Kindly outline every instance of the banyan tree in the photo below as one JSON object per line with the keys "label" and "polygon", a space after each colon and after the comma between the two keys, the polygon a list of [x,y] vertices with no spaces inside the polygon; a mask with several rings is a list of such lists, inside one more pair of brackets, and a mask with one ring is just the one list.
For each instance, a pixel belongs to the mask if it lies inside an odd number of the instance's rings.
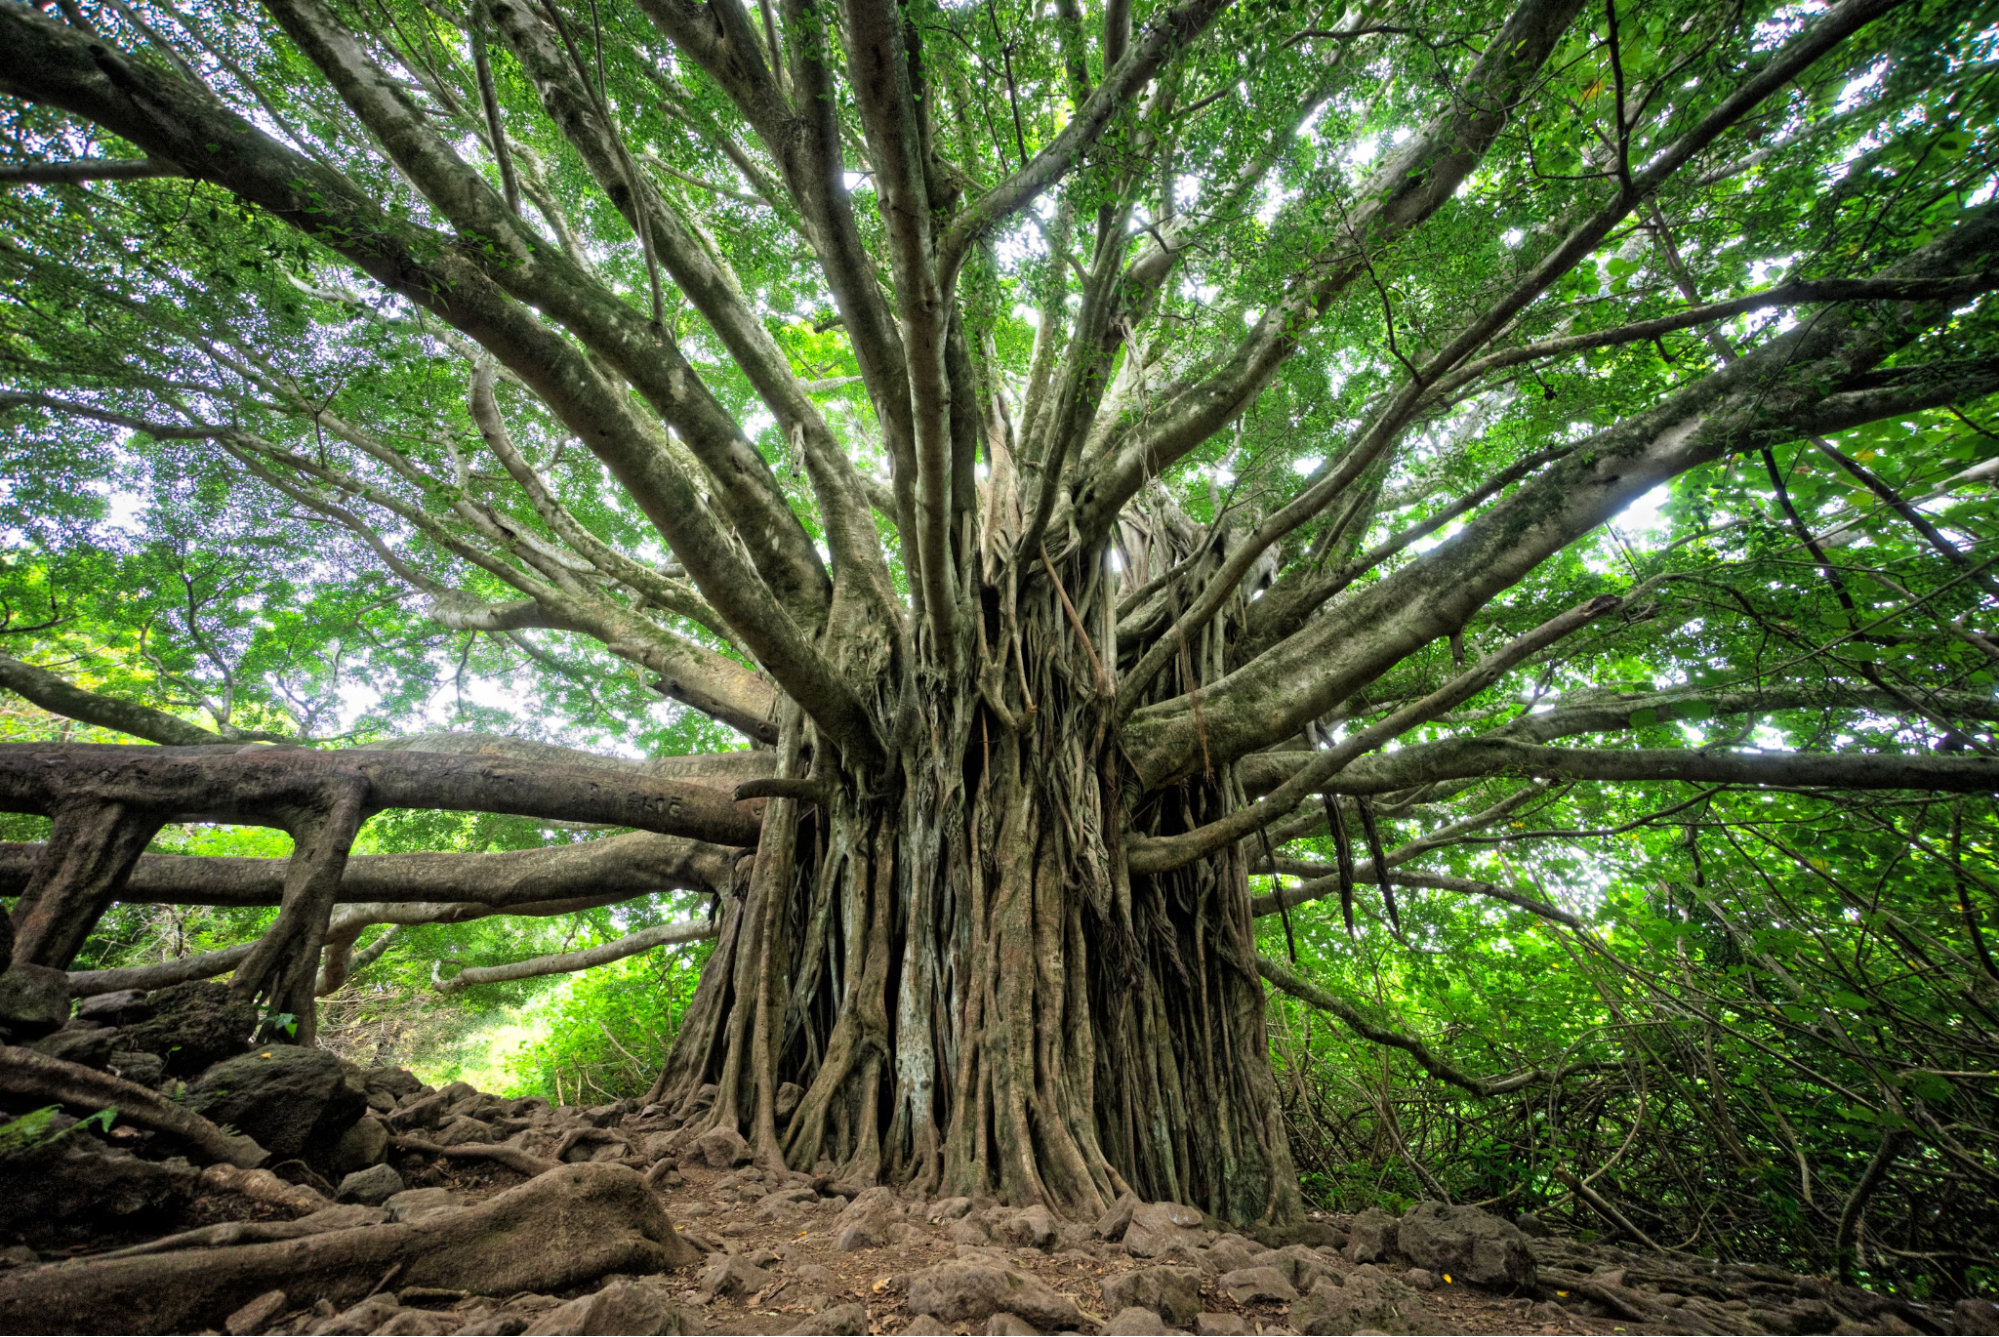
{"label": "banyan tree", "polygon": [[[520,970],[568,969],[695,934],[716,943],[650,1096],[704,1127],[738,1128],[761,1163],[1093,1214],[1127,1190],[1250,1223],[1302,1211],[1265,1037],[1266,983],[1342,1007],[1281,959],[1296,907],[1323,896],[1389,933],[1411,897],[1491,897],[1560,918],[1526,891],[1422,868],[1424,852],[1502,823],[1557,788],[1991,795],[1994,573],[1974,521],[1936,518],[1979,470],[1894,452],[1936,422],[1981,442],[1998,379],[1988,10],[1923,0],[1732,6],[1708,0],[1052,0],[0,0],[0,249],[9,506],[58,513],[77,451],[121,451],[134,487],[249,565],[271,543],[353,592],[341,653],[365,657],[367,618],[386,608],[459,647],[606,690],[637,682],[711,751],[635,760],[464,731],[357,742],[314,711],[248,707],[268,687],[204,639],[199,580],[141,649],[178,636],[200,671],[92,685],[15,639],[0,684],[49,711],[143,741],[0,747],[0,805],[51,818],[47,841],[4,851],[15,963],[66,970],[114,900],[280,906],[269,932],[209,967],[310,1043],[314,995],[346,975],[361,926],[601,906],[674,886],[713,894],[714,918]],[[536,851],[348,856],[361,824],[388,808],[500,813],[625,830]],[[164,823],[273,825],[294,837],[289,860],[209,859],[145,852]],[[1708,516],[1699,538],[1640,564],[1605,528],[1640,499]],[[1728,545],[1746,534],[1826,616],[1810,624],[1728,577]],[[1631,658],[1663,645],[1726,670],[1708,681],[1634,679]],[[1901,553],[1895,575],[1855,576],[1868,547]],[[1770,731],[1786,711],[1834,722],[1807,735]]]}

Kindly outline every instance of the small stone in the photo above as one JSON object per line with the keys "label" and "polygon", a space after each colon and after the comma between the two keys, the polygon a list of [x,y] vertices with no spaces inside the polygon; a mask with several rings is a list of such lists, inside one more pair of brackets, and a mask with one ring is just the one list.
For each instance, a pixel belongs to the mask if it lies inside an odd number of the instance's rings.
{"label": "small stone", "polygon": [[1255,1327],[1238,1315],[1214,1312],[1203,1312],[1196,1315],[1192,1330],[1199,1337],[1254,1337]]}
{"label": "small stone", "polygon": [[905,1337],[942,1337],[952,1331],[941,1320],[930,1314],[924,1313],[913,1316],[903,1330]]}
{"label": "small stone", "polygon": [[154,1012],[143,990],[122,990],[84,998],[77,1006],[77,1017],[111,1026],[122,1026],[149,1019]]}
{"label": "small stone", "polygon": [[1245,1305],[1268,1303],[1288,1304],[1299,1298],[1298,1291],[1275,1266],[1258,1266],[1223,1274],[1219,1279],[1220,1284],[1238,1304]]}
{"label": "small stone", "polygon": [[945,1233],[948,1241],[961,1245],[982,1246],[990,1242],[991,1237],[983,1222],[970,1217],[954,1222]]}
{"label": "small stone", "polygon": [[[261,1294],[230,1314],[224,1322],[224,1330],[232,1337],[249,1337],[254,1334],[261,1334],[270,1323],[286,1309],[289,1300],[283,1290],[273,1290]],[[105,995],[102,997],[116,997],[119,995]]]}
{"label": "small stone", "polygon": [[787,1120],[795,1112],[805,1093],[804,1088],[795,1082],[785,1082],[780,1085],[776,1093],[774,1111],[776,1118],[780,1120]]}
{"label": "small stone", "polygon": [[1336,1285],[1340,1284],[1340,1275],[1319,1253],[1304,1244],[1293,1244],[1259,1258],[1257,1263],[1277,1267],[1301,1294],[1308,1294],[1316,1284],[1326,1283]]}
{"label": "small stone", "polygon": [[985,1331],[988,1337],[1040,1337],[1040,1330],[1013,1313],[1001,1312],[992,1315],[987,1324]]}
{"label": "small stone", "polygon": [[1133,1306],[1118,1311],[1100,1330],[1104,1337],[1147,1337],[1152,1334],[1161,1334],[1180,1331],[1165,1324],[1161,1317],[1149,1309]]}
{"label": "small stone", "polygon": [[812,1337],[860,1337],[871,1330],[866,1309],[862,1305],[850,1302],[845,1304],[823,1309],[789,1331],[794,1334],[803,1334]]}
{"label": "small stone", "polygon": [[865,1219],[849,1223],[840,1230],[836,1240],[836,1249],[841,1252],[851,1252],[881,1248],[887,1243],[882,1227],[873,1221]]}
{"label": "small stone", "polygon": [[1163,1202],[1138,1205],[1134,1208],[1122,1235],[1127,1253],[1137,1257],[1155,1257],[1174,1241],[1181,1241],[1197,1249],[1207,1242],[1199,1231],[1202,1221],[1201,1212],[1181,1204]]}
{"label": "small stone", "polygon": [[1134,1307],[1142,1308],[1175,1327],[1184,1327],[1200,1312],[1202,1273],[1192,1269],[1156,1266],[1136,1269],[1107,1278],[1100,1285],[1107,1310],[1120,1314]]}
{"label": "small stone", "polygon": [[1098,1238],[1114,1242],[1122,1239],[1136,1208],[1141,1204],[1135,1194],[1127,1192],[1119,1197],[1113,1205],[1094,1225],[1093,1232]]}
{"label": "small stone", "polygon": [[745,1256],[725,1255],[712,1262],[699,1274],[695,1296],[698,1303],[707,1303],[716,1298],[753,1295],[765,1289],[773,1280],[770,1273],[750,1262]]}
{"label": "small stone", "polygon": [[536,1337],[595,1337],[599,1334],[643,1335],[681,1333],[697,1329],[694,1320],[661,1287],[620,1277],[595,1293],[576,1298],[539,1315],[523,1331]]}
{"label": "small stone", "polygon": [[710,1167],[720,1169],[727,1169],[750,1160],[750,1152],[746,1141],[734,1127],[718,1127],[701,1136],[693,1145],[693,1154]]}
{"label": "small stone", "polygon": [[[437,1145],[447,1147],[474,1144],[491,1144],[496,1140],[493,1130],[486,1122],[464,1115],[454,1115],[441,1124],[434,1139]],[[566,1159],[582,1159],[574,1156]]]}
{"label": "small stone", "polygon": [[972,1210],[971,1198],[959,1196],[940,1200],[932,1204],[926,1214],[928,1219],[933,1223],[961,1220]]}
{"label": "small stone", "polygon": [[57,1031],[69,1018],[71,995],[67,973],[59,969],[17,962],[0,974],[0,1029],[9,1032],[13,1043],[19,1044]]}
{"label": "small stone", "polygon": [[344,1175],[382,1163],[386,1159],[389,1148],[390,1136],[387,1126],[379,1118],[363,1117],[345,1132],[336,1143],[329,1159],[332,1171]]}
{"label": "small stone", "polygon": [[1037,1205],[1002,1219],[998,1226],[999,1236],[1019,1248],[1045,1249],[1059,1242],[1060,1234],[1058,1226],[1046,1205]]}
{"label": "small stone", "polygon": [[1233,1271],[1254,1265],[1269,1252],[1264,1246],[1237,1235],[1224,1235],[1205,1251],[1207,1266],[1219,1272]]}
{"label": "small stone", "polygon": [[1551,1238],[1553,1233],[1539,1215],[1530,1211],[1523,1211],[1515,1219],[1514,1225],[1522,1234],[1535,1239]]}
{"label": "small stone", "polygon": [[73,1021],[70,1025],[32,1042],[28,1047],[52,1058],[86,1067],[103,1069],[109,1066],[112,1053],[123,1045],[123,1033],[118,1030],[93,1024],[79,1026]]}
{"label": "small stone", "polygon": [[792,1269],[793,1280],[800,1286],[808,1289],[830,1294],[839,1292],[841,1285],[830,1270],[823,1265],[812,1263],[799,1264]]}
{"label": "small stone", "polygon": [[380,1164],[350,1173],[342,1179],[335,1193],[335,1201],[341,1203],[358,1203],[370,1206],[379,1206],[406,1189],[402,1178],[394,1168],[386,1164]]}
{"label": "small stone", "polygon": [[1411,1267],[1400,1277],[1403,1284],[1419,1291],[1431,1291],[1436,1289],[1439,1284],[1438,1275],[1422,1267]]}

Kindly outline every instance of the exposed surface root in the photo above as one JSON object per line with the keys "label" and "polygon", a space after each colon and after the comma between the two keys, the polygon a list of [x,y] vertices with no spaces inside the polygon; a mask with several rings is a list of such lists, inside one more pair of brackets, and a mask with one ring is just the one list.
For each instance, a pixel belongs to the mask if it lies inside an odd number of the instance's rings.
{"label": "exposed surface root", "polygon": [[148,1089],[106,1073],[18,1047],[0,1046],[0,1093],[42,1102],[115,1109],[127,1122],[177,1138],[202,1159],[246,1167],[261,1165],[268,1155],[252,1138],[224,1133],[218,1126]]}

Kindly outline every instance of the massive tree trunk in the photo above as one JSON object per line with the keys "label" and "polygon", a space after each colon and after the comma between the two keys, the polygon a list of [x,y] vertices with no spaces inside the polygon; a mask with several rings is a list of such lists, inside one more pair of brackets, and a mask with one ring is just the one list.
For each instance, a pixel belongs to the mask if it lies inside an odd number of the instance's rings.
{"label": "massive tree trunk", "polygon": [[1123,1192],[1189,1203],[1231,1220],[1293,1219],[1301,1207],[1269,1065],[1245,859],[1234,849],[1154,877],[1126,873],[1120,831],[1176,832],[1215,818],[1241,799],[1228,766],[1136,803],[1114,743],[1105,659],[1115,662],[1115,582],[1099,553],[1029,587],[1017,608],[986,602],[978,658],[993,668],[983,682],[942,678],[901,730],[888,766],[845,769],[807,725],[785,733],[780,768],[805,770],[810,799],[773,801],[752,872],[724,911],[719,944],[652,1095],[699,1127],[741,1127],[761,1163],[1024,1204],[1042,1202],[1073,1216],[1095,1215]]}

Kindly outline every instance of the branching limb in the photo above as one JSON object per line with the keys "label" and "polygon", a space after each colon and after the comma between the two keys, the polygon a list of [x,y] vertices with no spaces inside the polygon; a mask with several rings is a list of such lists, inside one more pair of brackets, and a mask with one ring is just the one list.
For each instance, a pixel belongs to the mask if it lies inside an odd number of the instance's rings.
{"label": "branching limb", "polygon": [[585,970],[648,951],[658,946],[704,940],[717,936],[718,928],[714,922],[703,920],[661,925],[590,949],[529,959],[496,966],[467,968],[448,980],[433,980],[432,989],[450,995],[475,985],[517,980]]}
{"label": "branching limb", "polygon": [[231,739],[152,707],[88,691],[57,675],[5,655],[0,655],[0,687],[10,690],[51,713],[158,743],[185,746],[228,744]]}
{"label": "branching limb", "polygon": [[1260,955],[1255,959],[1259,974],[1280,990],[1338,1018],[1368,1042],[1403,1050],[1434,1078],[1478,1096],[1505,1094],[1559,1076],[1537,1068],[1495,1079],[1482,1079],[1466,1075],[1435,1055],[1421,1039],[1375,1024],[1352,1005],[1307,980],[1283,963]]}

